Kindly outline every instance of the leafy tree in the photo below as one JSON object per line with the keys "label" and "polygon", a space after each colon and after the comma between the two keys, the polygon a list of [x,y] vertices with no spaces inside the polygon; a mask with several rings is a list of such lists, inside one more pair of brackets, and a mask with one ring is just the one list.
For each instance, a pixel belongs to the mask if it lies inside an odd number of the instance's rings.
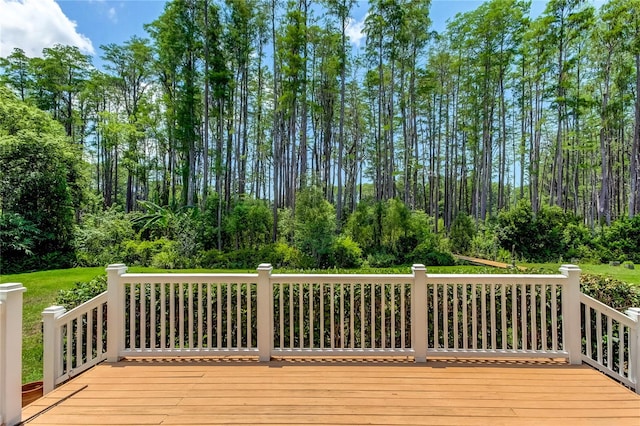
{"label": "leafy tree", "polygon": [[306,254],[313,258],[317,266],[324,267],[328,265],[329,257],[335,239],[336,223],[336,217],[335,208],[324,198],[320,188],[314,186],[301,190],[297,195],[297,201],[295,211],[295,227],[294,236],[296,247]]}
{"label": "leafy tree", "polygon": [[456,253],[467,254],[471,247],[471,243],[476,232],[475,225],[471,217],[463,213],[459,213],[453,221],[450,232],[450,236],[452,248]]}
{"label": "leafy tree", "polygon": [[[85,178],[81,156],[76,148],[68,143],[63,128],[43,112],[18,100],[6,87],[0,87],[0,208],[3,214],[18,214],[26,224],[33,224],[41,237],[32,251],[43,263],[38,267],[53,267],[68,263],[73,250],[72,244],[73,238],[74,214],[82,202],[85,188]],[[60,264],[45,264],[44,255],[54,256]],[[3,255],[2,260],[4,270],[8,267],[8,259]],[[26,251],[22,249],[22,254],[27,255]],[[21,268],[18,263],[14,268]]]}

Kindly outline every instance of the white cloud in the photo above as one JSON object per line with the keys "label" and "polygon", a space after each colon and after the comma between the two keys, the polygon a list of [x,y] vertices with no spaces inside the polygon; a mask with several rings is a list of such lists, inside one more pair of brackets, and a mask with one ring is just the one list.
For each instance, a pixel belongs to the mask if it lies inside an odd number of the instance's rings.
{"label": "white cloud", "polygon": [[117,23],[118,21],[117,13],[114,7],[112,7],[108,10],[107,14],[108,18],[114,23]]}
{"label": "white cloud", "polygon": [[69,19],[62,11],[59,5],[53,0],[0,0],[0,57],[8,56],[17,47],[23,49],[28,57],[41,56],[43,48],[60,44],[77,46],[83,53],[94,54],[94,49],[91,40],[85,36],[78,33],[76,28],[77,24]]}
{"label": "white cloud", "polygon": [[349,38],[352,44],[356,47],[360,47],[362,42],[366,37],[366,36],[363,32],[366,15],[359,22],[353,18],[349,17],[346,27],[346,34]]}

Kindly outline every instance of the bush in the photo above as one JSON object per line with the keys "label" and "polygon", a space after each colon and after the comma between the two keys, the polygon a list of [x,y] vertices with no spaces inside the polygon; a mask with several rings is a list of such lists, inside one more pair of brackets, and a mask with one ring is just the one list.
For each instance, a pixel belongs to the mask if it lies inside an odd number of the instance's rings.
{"label": "bush", "polygon": [[473,220],[470,216],[463,213],[459,213],[454,220],[451,226],[450,235],[450,240],[452,248],[456,252],[460,254],[469,254],[472,246],[472,240],[476,233],[475,226]]}
{"label": "bush", "polygon": [[605,229],[600,240],[604,250],[604,260],[631,261],[635,263],[640,263],[640,214],[630,219],[625,217],[613,222],[609,228]]}
{"label": "bush", "polygon": [[637,286],[620,281],[615,279],[593,274],[587,274],[583,273],[581,276],[581,291],[586,294],[615,309],[622,311],[632,307],[640,307],[640,290]]}
{"label": "bush", "polygon": [[333,256],[333,266],[344,268],[355,268],[361,266],[363,261],[362,256],[362,251],[358,244],[349,236],[341,236],[334,242],[332,258]]}
{"label": "bush", "polygon": [[165,247],[171,243],[169,240],[163,238],[152,241],[129,240],[122,243],[122,250],[124,263],[128,265],[151,266],[152,262],[154,256],[162,251]]}
{"label": "bush", "polygon": [[60,290],[56,298],[56,304],[62,306],[68,310],[70,310],[86,302],[99,295],[107,290],[107,274],[96,277],[88,282],[76,282],[71,289],[65,290]]}
{"label": "bush", "polygon": [[103,266],[112,263],[125,261],[122,254],[126,252],[122,245],[124,241],[135,239],[135,233],[129,216],[113,207],[99,214],[87,215],[84,219],[81,227],[76,227],[75,232],[74,244],[76,249],[76,257],[78,266]]}

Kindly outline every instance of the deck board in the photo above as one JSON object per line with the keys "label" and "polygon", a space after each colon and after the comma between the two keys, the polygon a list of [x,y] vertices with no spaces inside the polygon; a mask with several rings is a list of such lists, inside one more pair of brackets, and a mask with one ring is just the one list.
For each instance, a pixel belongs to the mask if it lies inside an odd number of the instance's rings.
{"label": "deck board", "polygon": [[[263,364],[248,360],[126,360],[113,364],[100,364],[23,409],[24,421],[42,410],[49,409],[25,424],[42,425],[164,424],[172,425],[246,424],[381,425],[530,425],[535,424],[640,425],[640,396],[587,366],[571,366],[563,363],[543,361],[430,361],[425,364],[416,364],[410,361],[282,360]],[[79,392],[51,408],[57,402],[79,389]]]}

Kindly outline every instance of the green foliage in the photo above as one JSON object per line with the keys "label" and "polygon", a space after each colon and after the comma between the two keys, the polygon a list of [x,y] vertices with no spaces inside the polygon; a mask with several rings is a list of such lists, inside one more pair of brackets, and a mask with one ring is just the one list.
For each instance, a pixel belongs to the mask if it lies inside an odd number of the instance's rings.
{"label": "green foliage", "polygon": [[233,242],[236,249],[243,248],[257,249],[261,246],[267,244],[271,238],[273,223],[273,217],[272,212],[266,202],[260,200],[246,199],[236,204],[226,219],[225,231]]}
{"label": "green foliage", "polygon": [[636,215],[631,219],[624,217],[612,223],[611,226],[605,229],[599,241],[603,248],[602,259],[604,261],[612,260],[623,261],[628,260],[636,263],[640,263],[640,215]]}
{"label": "green foliage", "polygon": [[468,215],[461,212],[456,217],[451,226],[450,235],[450,241],[453,249],[456,253],[463,254],[469,254],[471,249],[473,237],[475,236],[476,232],[475,225],[472,218]]}
{"label": "green foliage", "polygon": [[77,149],[66,141],[64,130],[45,113],[18,100],[5,87],[0,87],[0,208],[4,214],[16,214],[36,228],[39,235],[38,244],[33,247],[34,259],[25,259],[28,254],[25,250],[15,252],[10,267],[3,258],[3,271],[24,269],[27,264],[22,262],[27,260],[34,266],[40,268],[50,268],[62,265],[47,264],[44,260],[66,263],[70,262],[73,249],[72,245],[75,208],[81,205],[84,192],[84,165]]}
{"label": "green foliage", "polygon": [[135,239],[135,233],[129,216],[115,208],[111,208],[101,213],[86,215],[81,225],[75,229],[75,236],[76,258],[79,266],[104,266],[115,262],[126,261],[129,250],[125,249],[126,242]]}
{"label": "green foliage", "polygon": [[583,273],[581,276],[581,291],[586,294],[615,309],[622,311],[632,307],[636,307],[640,306],[640,287],[636,285],[631,284],[612,278],[600,275]]}
{"label": "green foliage", "polygon": [[62,306],[68,310],[70,310],[86,302],[99,295],[107,290],[107,274],[98,276],[87,282],[83,281],[75,282],[71,288],[60,290],[56,299],[56,304]]}
{"label": "green foliage", "polygon": [[590,233],[573,214],[564,211],[556,206],[543,206],[535,216],[528,200],[521,200],[516,207],[508,211],[502,211],[498,216],[498,223],[497,234],[501,247],[508,251],[514,250],[517,256],[534,261],[546,261],[572,257],[585,252],[583,247],[590,239]]}
{"label": "green foliage", "polygon": [[298,192],[295,214],[295,222],[294,239],[297,247],[304,253],[314,259],[316,265],[321,266],[327,266],[329,263],[329,258],[335,237],[336,223],[336,218],[335,209],[324,197],[320,188],[314,186]]}
{"label": "green foliage", "polygon": [[41,236],[40,230],[31,222],[27,220],[17,213],[6,213],[0,212],[0,250],[4,256],[11,257],[16,257],[22,255],[32,256],[34,248]]}
{"label": "green foliage", "polygon": [[353,268],[361,266],[363,261],[362,256],[362,251],[358,244],[349,236],[340,236],[335,240],[332,254],[333,260],[332,264],[336,267],[347,268]]}

